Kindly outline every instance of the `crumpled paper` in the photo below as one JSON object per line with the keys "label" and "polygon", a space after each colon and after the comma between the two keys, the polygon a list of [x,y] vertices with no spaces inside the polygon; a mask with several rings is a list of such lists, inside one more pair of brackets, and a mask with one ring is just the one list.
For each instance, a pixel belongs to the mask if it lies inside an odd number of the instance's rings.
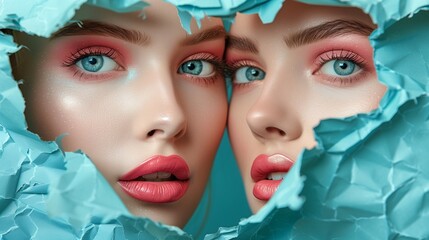
{"label": "crumpled paper", "polygon": [[[360,0],[304,0],[308,3],[359,7],[369,14],[379,27],[371,36],[377,72],[381,82],[385,83],[389,88],[378,109],[368,114],[360,114],[349,118],[323,120],[315,130],[318,146],[314,149],[304,151],[271,200],[256,214],[240,221],[237,226],[224,226],[215,233],[206,235],[206,239],[428,239],[429,205],[428,199],[429,183],[429,162],[426,158],[429,135],[428,59],[429,53],[426,42],[429,37],[429,27],[428,0],[415,1],[399,0],[372,1]],[[55,142],[43,142],[35,135],[27,131],[24,116],[24,101],[15,81],[11,75],[8,54],[19,50],[10,36],[0,33],[0,239],[50,239],[53,235],[57,239],[192,239],[190,235],[177,228],[156,223],[148,219],[133,217],[91,162],[83,153],[64,153]],[[44,0],[24,1],[7,0],[0,2],[0,27],[19,30],[46,37],[67,22],[84,0],[48,1]],[[258,14],[265,23],[271,22],[280,8],[282,1],[247,1],[243,0],[231,1],[179,1],[167,0],[178,6],[178,13],[182,20],[182,24],[188,31],[192,15],[197,21],[205,16],[222,16],[227,27],[232,22],[236,12]],[[111,0],[99,1],[93,0],[89,3],[119,11],[135,11],[147,6],[138,0],[118,1]],[[93,187],[82,191],[80,181]]]}
{"label": "crumpled paper", "polygon": [[282,6],[283,0],[225,0],[198,1],[196,0],[165,0],[177,6],[179,15],[183,28],[190,33],[191,18],[194,18],[199,25],[200,20],[207,16],[211,16],[222,17],[225,28],[229,31],[229,29],[237,12],[252,14],[256,12],[264,23],[269,23],[273,21],[275,16]]}

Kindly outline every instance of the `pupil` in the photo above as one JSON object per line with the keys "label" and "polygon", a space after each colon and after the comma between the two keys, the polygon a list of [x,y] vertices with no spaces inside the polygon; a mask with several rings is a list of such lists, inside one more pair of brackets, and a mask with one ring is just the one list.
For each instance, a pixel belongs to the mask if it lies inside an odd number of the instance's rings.
{"label": "pupil", "polygon": [[339,64],[339,67],[344,70],[348,68],[348,64],[344,62],[343,62]]}
{"label": "pupil", "polygon": [[255,77],[256,77],[260,74],[259,73],[256,69],[252,69],[251,71],[251,75]]}
{"label": "pupil", "polygon": [[187,66],[189,70],[194,70],[196,67],[194,63],[188,63]]}
{"label": "pupil", "polygon": [[92,65],[93,65],[97,64],[97,59],[93,57],[89,58],[88,62]]}

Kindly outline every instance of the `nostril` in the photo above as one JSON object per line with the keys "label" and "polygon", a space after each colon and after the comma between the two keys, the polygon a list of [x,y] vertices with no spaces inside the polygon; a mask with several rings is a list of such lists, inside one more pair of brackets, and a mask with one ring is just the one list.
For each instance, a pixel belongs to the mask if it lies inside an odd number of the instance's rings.
{"label": "nostril", "polygon": [[161,137],[167,137],[167,138],[171,137],[175,139],[181,138],[185,133],[187,131],[184,129],[179,130],[176,134],[172,135],[174,134],[169,135],[168,133],[170,132],[167,132],[161,129],[154,129],[148,132],[147,133],[147,138],[151,138],[156,136],[157,135]]}
{"label": "nostril", "polygon": [[147,135],[148,137],[152,137],[156,132],[156,130],[152,130],[148,132]]}
{"label": "nostril", "polygon": [[277,133],[281,136],[286,136],[286,132],[280,129],[273,127],[267,127],[266,130],[268,133]]}

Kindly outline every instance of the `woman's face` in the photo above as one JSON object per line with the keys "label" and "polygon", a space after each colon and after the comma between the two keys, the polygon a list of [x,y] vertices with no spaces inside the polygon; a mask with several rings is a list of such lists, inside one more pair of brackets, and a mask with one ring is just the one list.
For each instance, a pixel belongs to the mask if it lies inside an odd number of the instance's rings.
{"label": "woman's face", "polygon": [[98,8],[86,6],[79,10],[75,18],[82,21],[82,26],[72,24],[55,33],[50,39],[17,36],[30,49],[19,54],[17,60],[23,72],[17,74],[25,80],[22,86],[27,105],[26,114],[30,129],[46,140],[53,140],[62,134],[66,134],[61,146],[67,151],[83,150],[91,159],[133,214],[148,217],[165,223],[182,227],[190,217],[199,201],[207,181],[215,154],[226,124],[227,106],[225,86],[220,62],[224,51],[225,33],[220,21],[213,19],[203,19],[202,27],[192,26],[193,35],[188,35],[181,27],[176,8],[161,1],[154,1],[144,10],[145,18],[136,13],[119,14]]}
{"label": "woman's face", "polygon": [[253,212],[257,212],[273,194],[283,178],[304,148],[311,148],[315,146],[313,130],[320,120],[335,117],[345,117],[377,108],[386,88],[378,82],[373,61],[372,49],[368,40],[368,36],[374,27],[369,17],[358,9],[308,5],[292,1],[287,1],[272,24],[263,25],[255,15],[239,15],[232,27],[226,55],[227,64],[233,68],[233,93],[229,114],[228,127],[232,144],[245,185],[247,197]]}

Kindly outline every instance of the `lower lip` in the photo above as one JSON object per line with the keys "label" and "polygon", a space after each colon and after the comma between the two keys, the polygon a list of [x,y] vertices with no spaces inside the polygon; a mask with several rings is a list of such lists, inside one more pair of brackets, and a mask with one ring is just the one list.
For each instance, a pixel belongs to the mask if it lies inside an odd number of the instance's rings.
{"label": "lower lip", "polygon": [[278,188],[282,180],[263,180],[256,182],[253,188],[253,194],[257,199],[265,201],[268,201],[272,196]]}
{"label": "lower lip", "polygon": [[119,181],[120,185],[125,192],[131,196],[142,201],[154,203],[167,203],[176,201],[183,197],[186,192],[189,185],[189,181],[167,181],[161,182],[139,181]]}
{"label": "lower lip", "polygon": [[[151,203],[168,203],[177,201],[184,196],[189,186],[190,182],[189,178],[190,174],[188,166],[184,159],[177,155],[166,156],[158,155],[154,155],[144,161],[138,166],[122,176],[118,182],[125,193],[138,200]],[[165,172],[175,176],[175,180],[155,181],[145,180],[140,177],[149,174],[155,173],[158,172]]]}
{"label": "lower lip", "polygon": [[280,173],[287,173],[293,165],[293,161],[285,155],[279,154],[274,154],[269,156],[264,154],[260,154],[262,155],[257,156],[253,162],[251,169],[251,176],[255,184],[253,188],[253,193],[254,197],[260,200],[267,201],[270,199],[278,188],[282,180],[271,180],[265,179],[268,174],[277,172]]}

